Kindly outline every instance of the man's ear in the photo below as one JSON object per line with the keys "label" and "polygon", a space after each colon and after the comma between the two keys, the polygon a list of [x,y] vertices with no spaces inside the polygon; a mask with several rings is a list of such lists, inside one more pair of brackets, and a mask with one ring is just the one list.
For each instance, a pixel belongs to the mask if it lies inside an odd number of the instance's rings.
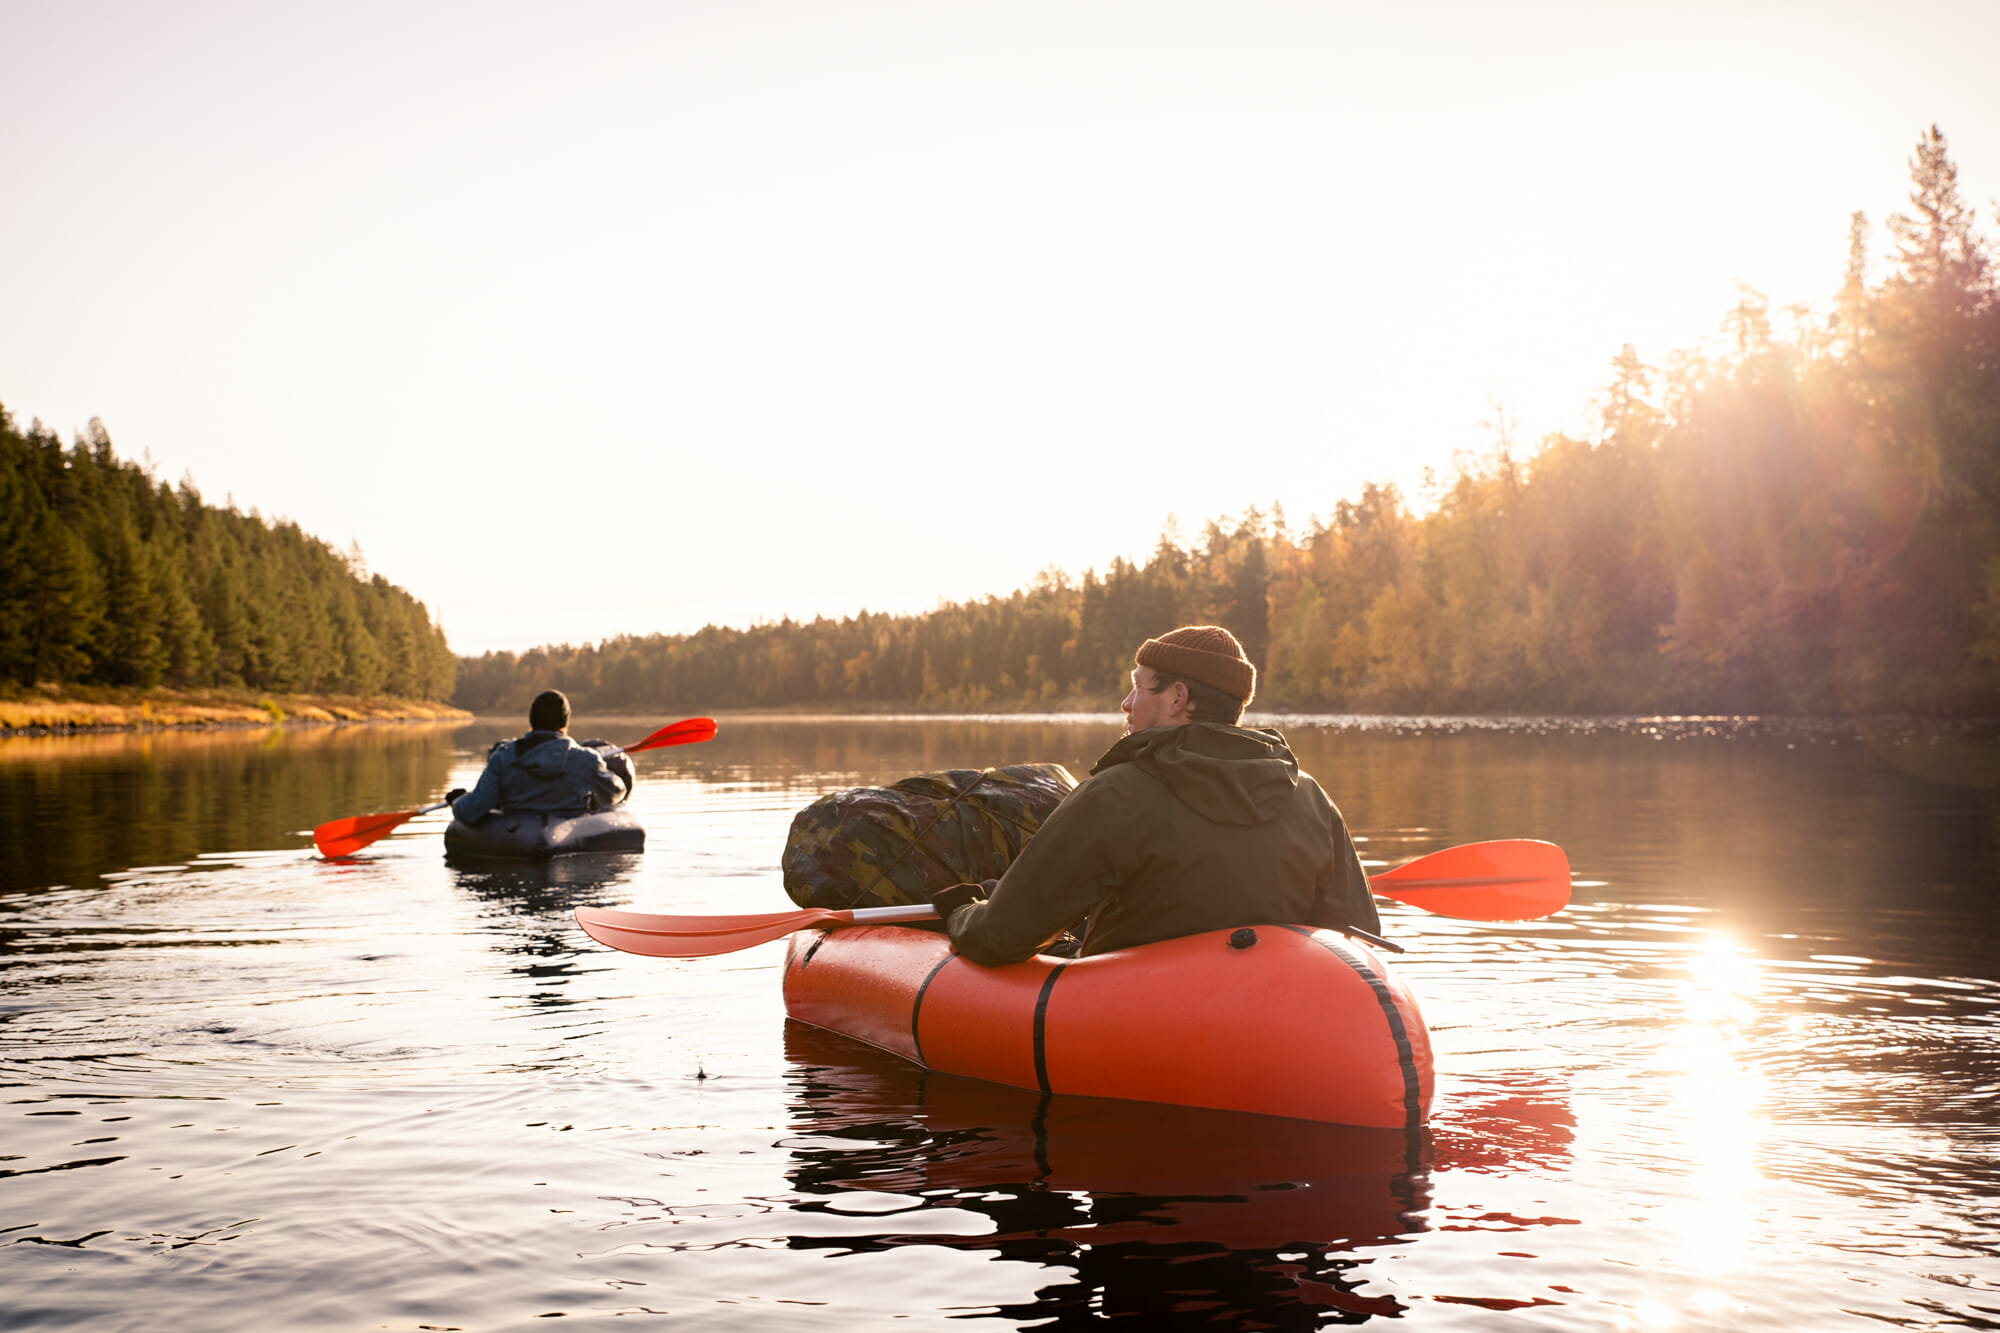
{"label": "man's ear", "polygon": [[1184,682],[1176,680],[1171,687],[1174,694],[1174,699],[1170,711],[1172,716],[1189,716],[1191,711],[1191,699],[1189,690]]}

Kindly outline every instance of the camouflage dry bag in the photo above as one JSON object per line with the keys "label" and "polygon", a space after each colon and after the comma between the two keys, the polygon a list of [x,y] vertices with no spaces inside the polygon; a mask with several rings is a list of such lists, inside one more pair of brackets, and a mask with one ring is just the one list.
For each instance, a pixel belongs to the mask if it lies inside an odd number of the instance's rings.
{"label": "camouflage dry bag", "polygon": [[782,860],[784,884],[789,896],[802,906],[840,908],[928,902],[931,894],[950,885],[998,877],[1077,781],[1059,764],[1026,764],[983,770],[953,770],[912,776],[885,788],[864,788],[835,793],[812,803],[795,816]]}

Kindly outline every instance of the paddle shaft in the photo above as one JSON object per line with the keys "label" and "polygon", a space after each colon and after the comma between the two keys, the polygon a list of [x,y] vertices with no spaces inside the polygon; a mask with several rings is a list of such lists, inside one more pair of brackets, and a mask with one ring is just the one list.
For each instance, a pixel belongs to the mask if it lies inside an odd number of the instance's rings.
{"label": "paddle shaft", "polygon": [[[937,919],[939,913],[927,903],[852,909],[804,909],[793,912],[756,915],[705,917],[683,917],[579,907],[573,912],[579,925],[595,940],[610,947],[643,956],[693,958],[736,952],[783,938],[799,930],[857,925],[905,923]],[[1358,928],[1340,927],[1340,932],[1393,952],[1404,952],[1402,947]]]}
{"label": "paddle shaft", "polygon": [[[1503,840],[1455,847],[1432,853],[1370,878],[1370,886],[1376,893],[1444,914],[1487,920],[1533,920],[1559,910],[1569,895],[1568,862],[1559,847],[1535,840]],[[575,914],[580,926],[601,944],[645,956],[701,957],[743,950],[812,927],[923,920],[937,915],[927,903],[856,909],[801,909],[782,913],[718,916],[673,916],[579,907]],[[1393,950],[1398,947],[1368,932],[1344,927],[1344,933]]]}
{"label": "paddle shaft", "polygon": [[[798,914],[777,914],[781,916],[826,914],[834,919],[807,923],[837,925],[892,924],[937,919],[940,915],[934,907],[927,904],[901,904],[853,909],[808,909]],[[1345,926],[1337,928],[1343,933],[1397,953],[1405,952],[1403,947],[1364,930]]]}

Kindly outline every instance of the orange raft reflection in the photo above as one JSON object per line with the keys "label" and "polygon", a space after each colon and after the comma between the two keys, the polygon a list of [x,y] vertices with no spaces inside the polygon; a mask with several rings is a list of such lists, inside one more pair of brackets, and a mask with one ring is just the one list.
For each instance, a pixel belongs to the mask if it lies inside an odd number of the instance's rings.
{"label": "orange raft reflection", "polygon": [[1434,1085],[1430,1036],[1414,1000],[1375,951],[1331,932],[1280,926],[1211,932],[1075,960],[1043,956],[1002,968],[983,968],[952,954],[942,934],[898,925],[799,932],[791,937],[783,978],[787,1011],[794,1019],[868,1043],[930,1069],[1036,1091],[1242,1112],[1351,1126],[1412,1130],[1428,1115]]}
{"label": "orange raft reflection", "polygon": [[796,1183],[813,1188],[942,1196],[963,1209],[999,1208],[999,1232],[967,1243],[998,1246],[1017,1230],[1104,1246],[1119,1242],[1198,1244],[1251,1252],[1299,1244],[1347,1248],[1384,1244],[1426,1229],[1429,1131],[1366,1129],[1230,1112],[1087,1097],[1057,1097],[928,1071],[849,1039],[793,1021],[785,1027],[786,1056],[800,1072],[792,1125],[814,1138],[794,1144]]}
{"label": "orange raft reflection", "polygon": [[[1441,1212],[1433,1195],[1432,1172],[1469,1167],[1486,1173],[1559,1166],[1568,1156],[1566,1092],[1539,1079],[1456,1086],[1437,1129],[1367,1129],[1242,1113],[1076,1096],[1054,1096],[931,1071],[857,1041],[794,1021],[785,1026],[785,1055],[791,1064],[789,1178],[820,1225],[799,1227],[788,1242],[795,1248],[907,1254],[912,1246],[947,1246],[1041,1267],[1033,1303],[999,1307],[996,1315],[1052,1328],[1133,1315],[1147,1326],[1257,1327],[1300,1331],[1405,1314],[1419,1294],[1376,1286],[1372,1255],[1393,1254],[1434,1231],[1529,1230],[1572,1220]],[[1427,1298],[1508,1310],[1550,1303],[1543,1287],[1471,1298],[1455,1294]],[[904,1196],[911,1206],[883,1211],[884,1196]]]}

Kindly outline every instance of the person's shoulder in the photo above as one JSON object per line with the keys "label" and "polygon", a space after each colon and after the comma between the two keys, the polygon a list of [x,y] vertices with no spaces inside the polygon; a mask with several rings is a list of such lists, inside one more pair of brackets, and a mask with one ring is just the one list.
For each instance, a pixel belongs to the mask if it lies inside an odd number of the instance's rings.
{"label": "person's shoulder", "polygon": [[1318,814],[1344,826],[1344,818],[1330,796],[1310,773],[1300,770],[1296,799]]}
{"label": "person's shoulder", "polygon": [[1146,770],[1136,763],[1122,763],[1102,768],[1083,780],[1067,799],[1071,799],[1087,790],[1098,790],[1115,789],[1122,785],[1147,780],[1149,776]]}
{"label": "person's shoulder", "polygon": [[1163,780],[1150,766],[1128,762],[1102,768],[1080,783],[1063,801],[1059,809],[1075,806],[1085,808],[1126,802],[1138,794],[1160,786]]}
{"label": "person's shoulder", "polygon": [[1128,764],[1098,772],[1078,784],[1044,819],[1035,838],[1055,842],[1078,838],[1089,840],[1101,836],[1105,830],[1127,826],[1134,812],[1152,807],[1158,795],[1147,787],[1159,788],[1159,780]]}
{"label": "person's shoulder", "polygon": [[1279,728],[1270,726],[1250,728],[1237,725],[1228,729],[1256,739],[1273,750],[1289,756],[1294,753],[1288,739]]}

